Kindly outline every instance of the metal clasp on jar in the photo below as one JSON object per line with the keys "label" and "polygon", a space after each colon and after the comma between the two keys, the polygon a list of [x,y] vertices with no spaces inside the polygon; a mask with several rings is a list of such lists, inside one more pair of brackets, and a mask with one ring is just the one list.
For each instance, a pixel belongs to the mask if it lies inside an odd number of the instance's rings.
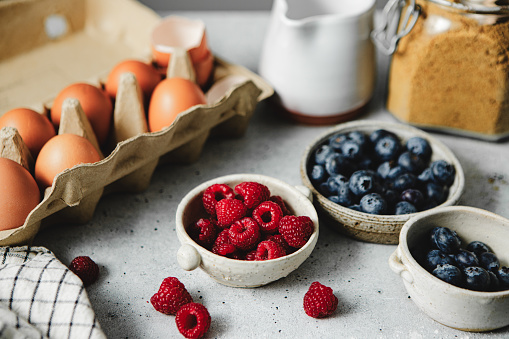
{"label": "metal clasp on jar", "polygon": [[[383,9],[380,27],[372,31],[371,36],[374,43],[382,52],[388,55],[392,55],[396,49],[400,39],[407,35],[413,28],[420,14],[421,8],[414,0],[410,0],[408,5],[404,13],[403,18],[401,12],[407,1],[405,0],[390,0]],[[402,17],[401,23],[399,22]]]}

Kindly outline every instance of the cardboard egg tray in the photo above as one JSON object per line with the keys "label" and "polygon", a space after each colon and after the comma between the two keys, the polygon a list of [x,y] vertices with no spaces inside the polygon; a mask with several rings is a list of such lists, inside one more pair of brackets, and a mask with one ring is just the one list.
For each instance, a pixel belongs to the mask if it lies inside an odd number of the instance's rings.
{"label": "cardboard egg tray", "polygon": [[[113,127],[107,144],[101,150],[105,157],[97,163],[78,165],[57,175],[52,186],[46,189],[38,206],[30,213],[22,226],[16,229],[0,231],[0,246],[10,246],[30,243],[41,227],[61,222],[84,223],[90,220],[102,195],[111,192],[139,192],[147,188],[157,165],[162,162],[189,163],[197,160],[210,134],[238,137],[244,134],[257,103],[273,94],[272,88],[262,79],[245,68],[231,64],[216,57],[209,91],[214,89],[217,100],[210,104],[196,106],[180,114],[172,125],[158,132],[148,132],[144,114],[140,88],[132,74],[126,73],[121,78],[113,116]],[[47,115],[53,99],[60,90],[73,82],[85,82],[101,86],[112,68],[119,62],[128,58],[151,61],[149,38],[152,30],[161,19],[156,13],[134,0],[35,0],[0,1],[0,98],[0,115],[16,107],[28,107]],[[78,101],[74,99],[68,99],[64,102],[61,122],[58,133],[72,133],[84,136],[98,148],[97,141]],[[13,159],[33,172],[33,160],[15,128],[5,128],[0,131],[0,156]]]}

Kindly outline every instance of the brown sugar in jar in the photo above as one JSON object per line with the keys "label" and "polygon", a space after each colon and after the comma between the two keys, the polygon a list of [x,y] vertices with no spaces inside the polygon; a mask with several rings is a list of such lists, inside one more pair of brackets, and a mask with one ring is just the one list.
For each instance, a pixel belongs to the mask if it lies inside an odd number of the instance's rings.
{"label": "brown sugar in jar", "polygon": [[491,140],[497,140],[509,136],[509,16],[499,14],[465,11],[435,3],[433,0],[417,0],[416,3],[420,8],[419,16],[410,32],[401,39],[393,55],[389,76],[387,108],[398,119],[424,128],[441,129],[451,132]]}

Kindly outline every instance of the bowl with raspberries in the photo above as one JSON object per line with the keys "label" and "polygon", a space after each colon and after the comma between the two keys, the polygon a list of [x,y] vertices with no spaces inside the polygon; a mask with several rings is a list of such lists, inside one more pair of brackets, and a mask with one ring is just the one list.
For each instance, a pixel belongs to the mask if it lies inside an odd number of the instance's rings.
{"label": "bowl with raspberries", "polygon": [[401,227],[412,216],[436,207],[454,205],[459,201],[464,189],[464,174],[461,164],[451,150],[438,139],[419,129],[405,124],[381,121],[359,120],[337,125],[317,138],[305,151],[301,163],[301,177],[305,186],[312,190],[318,209],[332,222],[328,223],[342,233],[359,240],[376,243],[397,244]]}
{"label": "bowl with raspberries", "polygon": [[426,211],[412,217],[402,228],[398,247],[388,260],[392,270],[399,274],[410,297],[421,310],[436,321],[453,328],[466,331],[490,331],[509,325],[509,248],[506,243],[509,238],[509,220],[491,212],[478,208],[462,206],[448,206]]}
{"label": "bowl with raspberries", "polygon": [[319,223],[317,214],[312,202],[312,193],[306,186],[292,186],[278,179],[258,174],[233,174],[210,180],[192,189],[181,201],[176,211],[176,230],[181,246],[177,253],[178,264],[185,270],[193,270],[199,267],[215,280],[225,285],[236,287],[255,287],[262,286],[286,276],[299,267],[310,255],[316,244],[319,231]]}

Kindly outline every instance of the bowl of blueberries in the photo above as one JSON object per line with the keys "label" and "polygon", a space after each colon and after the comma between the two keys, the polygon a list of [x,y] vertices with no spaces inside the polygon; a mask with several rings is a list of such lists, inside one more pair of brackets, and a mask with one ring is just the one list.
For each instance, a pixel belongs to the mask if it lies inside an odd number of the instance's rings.
{"label": "bowl of blueberries", "polygon": [[489,331],[509,325],[509,248],[506,243],[509,238],[509,220],[493,213],[478,208],[461,206],[449,206],[429,210],[415,215],[402,228],[398,247],[388,260],[392,270],[400,275],[410,297],[422,311],[435,320],[447,326],[464,331]]}
{"label": "bowl of blueberries", "polygon": [[387,244],[398,244],[400,229],[410,217],[439,206],[448,206],[457,204],[463,192],[465,179],[461,164],[451,150],[439,140],[427,133],[417,128],[399,123],[380,121],[358,120],[337,125],[319,137],[305,150],[301,163],[301,177],[305,186],[312,190],[318,211],[332,221],[327,223],[342,233],[359,240]]}

